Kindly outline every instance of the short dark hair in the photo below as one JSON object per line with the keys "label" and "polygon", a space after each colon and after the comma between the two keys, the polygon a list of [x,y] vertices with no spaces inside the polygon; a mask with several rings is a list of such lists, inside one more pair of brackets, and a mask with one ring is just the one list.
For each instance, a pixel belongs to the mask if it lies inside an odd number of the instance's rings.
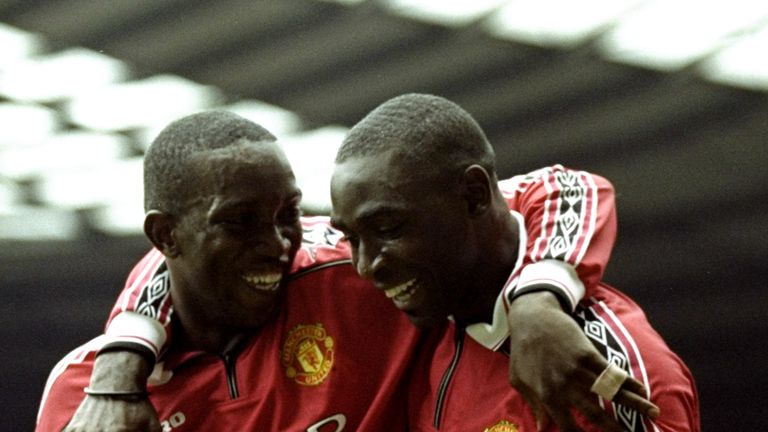
{"label": "short dark hair", "polygon": [[246,140],[257,142],[275,142],[276,138],[268,130],[253,122],[231,112],[216,110],[193,114],[174,121],[163,129],[148,148],[144,158],[144,203],[146,211],[153,209],[177,215],[182,211],[186,198],[200,190],[199,176],[195,175],[191,162],[194,156],[201,153],[234,145]]}
{"label": "short dark hair", "polygon": [[491,176],[495,176],[495,153],[484,132],[474,118],[460,106],[442,97],[425,94],[406,94],[391,99],[378,106],[348,132],[336,156],[336,163],[341,163],[350,158],[376,155],[395,147],[412,161],[418,163],[423,167],[434,167],[442,171],[463,168],[472,164],[478,164],[487,170]]}

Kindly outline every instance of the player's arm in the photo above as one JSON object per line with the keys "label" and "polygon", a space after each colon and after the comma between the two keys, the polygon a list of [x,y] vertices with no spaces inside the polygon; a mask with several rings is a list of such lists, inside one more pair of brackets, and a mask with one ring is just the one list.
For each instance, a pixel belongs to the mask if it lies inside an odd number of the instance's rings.
{"label": "player's arm", "polygon": [[96,358],[88,387],[89,391],[75,413],[65,431],[72,432],[115,430],[160,431],[160,425],[156,413],[147,396],[147,382],[157,358],[169,338],[172,309],[170,303],[170,283],[162,254],[153,249],[134,268],[110,315],[105,332],[107,341],[99,351]]}
{"label": "player's arm", "polygon": [[[577,304],[601,279],[610,256],[616,233],[616,216],[613,187],[606,179],[584,172],[568,170],[560,166],[554,166],[502,182],[501,186],[510,208],[522,214],[527,235],[525,257],[516,284],[506,292],[510,330],[510,383],[525,396],[543,426],[551,419],[564,431],[577,430],[570,410],[573,406],[593,423],[607,431],[620,431],[618,424],[600,407],[597,397],[590,390],[595,379],[607,366],[607,360],[599,353],[570,316]],[[656,415],[659,409],[647,400],[642,384],[630,377],[614,400],[648,415]]]}
{"label": "player's arm", "polygon": [[78,407],[64,432],[81,432],[113,430],[161,432],[161,428],[157,413],[146,394],[146,383],[152,369],[152,363],[144,356],[133,351],[110,351],[99,355],[96,359],[88,388],[97,393],[105,393],[100,395],[88,394]]}

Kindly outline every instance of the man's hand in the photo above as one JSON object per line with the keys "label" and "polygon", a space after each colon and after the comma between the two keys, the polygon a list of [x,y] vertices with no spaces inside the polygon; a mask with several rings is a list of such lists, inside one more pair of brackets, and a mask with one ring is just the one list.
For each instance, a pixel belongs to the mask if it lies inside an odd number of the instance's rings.
{"label": "man's hand", "polygon": [[[620,432],[624,429],[607,413],[600,406],[596,395],[589,390],[596,379],[609,364],[587,338],[573,318],[563,311],[555,295],[547,291],[537,291],[520,296],[511,304],[508,316],[510,328],[510,358],[509,381],[524,397],[534,411],[540,431],[546,428],[551,419],[562,432],[582,431],[574,421],[571,408],[577,409],[591,422],[602,430],[610,432]],[[645,397],[646,391],[642,383],[628,376],[613,401],[653,418],[658,417],[659,409]]]}
{"label": "man's hand", "polygon": [[161,428],[156,411],[148,398],[138,401],[128,401],[99,396],[87,396],[80,405],[64,432],[94,432],[98,431],[121,432],[161,432]]}
{"label": "man's hand", "polygon": [[[122,399],[118,397],[88,395],[81,403],[64,432],[93,432],[97,431],[126,432],[160,432],[161,428],[156,411],[147,397],[135,399]],[[89,388],[100,391],[142,391],[146,389],[146,383],[151,370],[149,362],[141,355],[128,351],[116,351],[100,354],[96,359],[90,382]]]}

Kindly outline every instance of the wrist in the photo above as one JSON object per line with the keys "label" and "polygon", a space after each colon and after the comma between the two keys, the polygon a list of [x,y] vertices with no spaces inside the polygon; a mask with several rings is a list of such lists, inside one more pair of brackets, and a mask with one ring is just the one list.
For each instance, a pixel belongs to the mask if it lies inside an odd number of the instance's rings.
{"label": "wrist", "polygon": [[508,325],[512,328],[519,328],[519,326],[528,322],[540,320],[542,316],[553,312],[560,313],[564,313],[560,302],[557,296],[550,291],[543,290],[537,291],[530,291],[524,294],[517,296],[510,305],[507,313]]}
{"label": "wrist", "polygon": [[129,390],[95,390],[89,387],[85,387],[83,390],[88,396],[107,397],[113,399],[130,402],[139,402],[146,399],[148,396],[148,392],[144,390],[131,391]]}
{"label": "wrist", "polygon": [[132,351],[109,351],[100,353],[96,358],[88,389],[94,394],[98,392],[118,392],[135,393],[146,392],[147,380],[151,372],[152,366],[145,356]]}
{"label": "wrist", "polygon": [[523,307],[527,308],[536,307],[544,307],[549,308],[554,307],[568,313],[571,313],[571,306],[560,290],[551,285],[543,283],[531,285],[514,292],[510,299],[510,307]]}

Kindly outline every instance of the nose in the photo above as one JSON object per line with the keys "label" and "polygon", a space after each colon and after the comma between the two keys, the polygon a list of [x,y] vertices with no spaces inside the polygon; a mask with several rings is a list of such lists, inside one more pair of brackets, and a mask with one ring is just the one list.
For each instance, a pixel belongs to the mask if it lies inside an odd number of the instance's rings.
{"label": "nose", "polygon": [[356,248],[353,248],[353,262],[358,274],[365,279],[375,281],[376,278],[380,273],[383,266],[383,258],[379,250],[373,245],[360,241]]}
{"label": "nose", "polygon": [[283,262],[288,262],[290,259],[290,253],[292,245],[291,239],[284,234],[277,226],[273,226],[269,229],[264,231],[262,235],[258,236],[257,242],[257,250],[262,254],[266,256],[275,258]]}

